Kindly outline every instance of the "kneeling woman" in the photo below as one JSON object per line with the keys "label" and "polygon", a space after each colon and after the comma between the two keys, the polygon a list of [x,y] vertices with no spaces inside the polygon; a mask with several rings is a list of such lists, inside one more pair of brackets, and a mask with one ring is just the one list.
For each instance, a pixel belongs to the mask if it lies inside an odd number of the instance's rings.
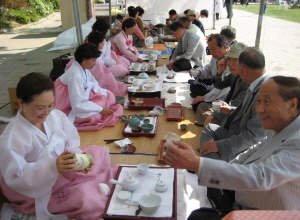
{"label": "kneeling woman", "polygon": [[58,109],[64,112],[75,125],[79,131],[90,131],[99,130],[104,127],[109,126],[114,126],[117,122],[119,118],[123,113],[123,107],[116,103],[115,97],[111,91],[103,89],[99,86],[97,81],[90,72],[89,69],[93,68],[100,53],[97,46],[91,43],[87,43],[79,46],[75,52],[75,61],[67,71],[55,81],[56,95],[56,105]]}
{"label": "kneeling woman", "polygon": [[[111,165],[110,156],[105,148],[97,146],[89,146],[80,148],[80,139],[77,130],[64,113],[55,109],[54,94],[54,86],[51,78],[39,73],[32,73],[23,77],[17,85],[17,95],[21,109],[13,120],[7,126],[0,138],[0,190],[10,203],[5,203],[2,209],[2,216],[6,219],[37,219],[81,219],[85,220],[98,219],[104,214],[107,197],[99,194],[98,183],[106,183],[111,187],[108,180],[114,177],[118,166]],[[91,168],[80,171],[74,171],[76,159],[72,159],[75,154],[83,151],[93,156],[94,162]]]}

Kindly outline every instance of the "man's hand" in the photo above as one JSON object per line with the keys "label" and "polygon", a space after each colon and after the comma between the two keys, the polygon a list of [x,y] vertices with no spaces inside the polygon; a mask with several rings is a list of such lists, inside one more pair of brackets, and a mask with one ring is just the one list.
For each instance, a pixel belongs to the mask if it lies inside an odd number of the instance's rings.
{"label": "man's hand", "polygon": [[196,155],[193,149],[187,144],[181,141],[174,141],[172,142],[176,145],[170,145],[167,149],[164,157],[167,164],[171,166],[171,167],[185,169],[192,171],[198,172],[199,165],[200,161],[200,157]]}
{"label": "man's hand", "polygon": [[206,119],[203,124],[203,126],[205,126],[210,123],[214,123],[213,122],[214,117],[211,115],[209,115]]}
{"label": "man's hand", "polygon": [[203,144],[200,149],[200,153],[202,154],[206,154],[214,152],[218,152],[217,144],[216,141],[208,141],[204,143]]}
{"label": "man's hand", "polygon": [[69,172],[74,171],[75,165],[76,167],[75,163],[77,162],[77,159],[73,159],[73,158],[75,155],[75,153],[71,153],[70,155],[66,149],[63,153],[56,158],[56,166],[59,173],[65,173]]}
{"label": "man's hand", "polygon": [[220,106],[220,111],[226,114],[230,114],[231,110],[231,106],[226,103],[226,102],[223,101],[219,101],[223,104]]}
{"label": "man's hand", "polygon": [[193,68],[191,70],[190,68],[189,75],[192,77],[194,77],[191,72],[193,70],[197,70],[199,75],[200,71],[200,70]]}
{"label": "man's hand", "polygon": [[204,101],[204,96],[198,96],[195,98],[194,99],[192,103],[193,104],[195,104],[199,102]]}
{"label": "man's hand", "polygon": [[217,66],[218,64],[218,70],[217,74],[220,75],[222,75],[225,69],[226,69],[226,64],[227,66],[226,62],[226,58],[221,58],[223,59],[219,60]]}
{"label": "man's hand", "polygon": [[113,110],[107,108],[103,108],[103,109],[100,113],[101,115],[106,116],[112,115],[114,113]]}

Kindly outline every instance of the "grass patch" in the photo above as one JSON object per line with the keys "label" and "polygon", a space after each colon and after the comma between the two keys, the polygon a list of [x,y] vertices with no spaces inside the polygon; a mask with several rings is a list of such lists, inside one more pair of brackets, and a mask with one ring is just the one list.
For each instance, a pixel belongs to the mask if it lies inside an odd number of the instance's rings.
{"label": "grass patch", "polygon": [[[267,13],[263,15],[272,17],[289,21],[300,23],[300,8],[294,9],[290,9],[290,5],[288,10],[279,10],[279,5],[271,5],[269,4],[267,9]],[[258,14],[259,14],[259,10],[260,6],[259,4],[249,4],[247,7],[239,5],[235,5],[234,8],[235,9],[242,10],[253,13]]]}

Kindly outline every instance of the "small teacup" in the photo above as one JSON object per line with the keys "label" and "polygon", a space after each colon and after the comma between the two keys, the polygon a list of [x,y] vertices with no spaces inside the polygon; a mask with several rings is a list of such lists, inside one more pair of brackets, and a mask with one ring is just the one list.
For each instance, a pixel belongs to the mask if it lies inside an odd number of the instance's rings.
{"label": "small teacup", "polygon": [[146,164],[142,163],[144,164],[139,164],[137,167],[139,174],[144,175],[148,172],[149,168],[149,166],[150,165]]}
{"label": "small teacup", "polygon": [[176,91],[175,90],[175,87],[169,87],[169,91],[172,92]]}
{"label": "small teacup", "polygon": [[180,127],[182,131],[186,130],[187,129],[187,125],[185,124],[181,124]]}
{"label": "small teacup", "polygon": [[213,102],[212,104],[214,111],[220,111],[220,107],[222,103],[220,102]]}
{"label": "small teacup", "polygon": [[144,114],[140,114],[139,116],[138,114],[138,118],[141,120],[144,120],[145,116]]}
{"label": "small teacup", "polygon": [[150,119],[145,119],[143,120],[144,124],[149,124],[150,123]]}
{"label": "small teacup", "polygon": [[197,77],[199,73],[199,70],[191,70],[191,73],[193,77]]}
{"label": "small teacup", "polygon": [[127,116],[125,115],[123,115],[120,117],[123,122],[127,119]]}
{"label": "small teacup", "polygon": [[131,92],[136,92],[136,88],[132,87],[128,87],[128,91]]}

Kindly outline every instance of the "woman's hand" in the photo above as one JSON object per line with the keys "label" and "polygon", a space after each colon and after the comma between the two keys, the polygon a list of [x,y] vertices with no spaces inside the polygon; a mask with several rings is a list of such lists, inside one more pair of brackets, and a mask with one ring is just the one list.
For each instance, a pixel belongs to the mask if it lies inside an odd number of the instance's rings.
{"label": "woman's hand", "polygon": [[100,113],[101,115],[106,116],[112,115],[114,113],[113,110],[107,108],[103,108],[103,109]]}
{"label": "woman's hand", "polygon": [[75,163],[77,162],[77,159],[72,159],[75,155],[75,153],[71,153],[70,155],[66,149],[63,153],[56,158],[56,163],[57,169],[59,173],[65,173],[69,172],[74,171],[75,165],[76,167]]}
{"label": "woman's hand", "polygon": [[142,63],[144,62],[144,60],[140,58],[139,59],[138,57],[137,62]]}
{"label": "woman's hand", "polygon": [[[87,168],[83,170],[79,170],[76,172],[81,172],[85,174],[87,174],[87,173],[92,171],[92,170],[91,166],[90,168]],[[96,163],[92,162],[91,165],[92,166]],[[82,152],[82,154],[86,154],[86,152]]]}

